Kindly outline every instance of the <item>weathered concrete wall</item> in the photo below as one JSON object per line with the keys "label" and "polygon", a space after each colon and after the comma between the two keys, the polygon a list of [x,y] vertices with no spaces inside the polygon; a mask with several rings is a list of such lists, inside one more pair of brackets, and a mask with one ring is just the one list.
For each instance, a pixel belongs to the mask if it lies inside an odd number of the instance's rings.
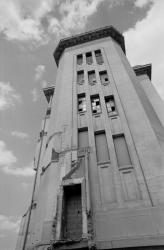
{"label": "weathered concrete wall", "polygon": [[[84,198],[90,194],[91,200],[91,208],[93,216],[94,235],[98,248],[103,249],[119,247],[154,245],[164,244],[164,222],[163,218],[164,186],[163,178],[164,170],[164,165],[161,147],[154,128],[156,120],[148,115],[149,105],[148,101],[144,106],[144,96],[140,95],[141,86],[138,87],[139,82],[133,70],[130,66],[120,47],[110,37],[70,48],[65,50],[60,60],[56,80],[55,92],[53,97],[51,115],[49,121],[48,133],[45,138],[39,168],[35,198],[37,204],[33,216],[35,223],[31,224],[31,237],[28,241],[29,248],[39,243],[38,249],[42,249],[41,244],[48,243],[53,239],[60,240],[61,221],[62,211],[57,209],[62,207],[62,179],[71,169],[71,162],[77,160],[78,136],[78,130],[87,127],[89,140],[90,152],[88,168],[89,174],[89,193],[86,192],[85,183],[83,191],[83,201],[85,205]],[[113,140],[113,136],[124,133],[132,164],[125,169],[119,169],[118,165]],[[110,158],[110,160],[101,164],[97,163],[95,140],[94,132],[105,131]],[[101,49],[103,56],[105,62],[101,65],[97,65],[95,57],[93,57],[93,65],[87,65],[85,60],[82,66],[76,66],[76,55],[92,51],[92,56],[95,49]],[[147,99],[150,93],[152,102],[151,103],[162,125],[164,124],[164,119],[162,115],[162,103],[157,101],[157,96],[154,98],[153,89],[143,86]],[[104,96],[114,95],[118,114],[114,117],[108,116],[105,103]],[[101,106],[101,113],[97,116],[93,116],[91,108],[91,104],[90,95],[99,94]],[[77,110],[77,94],[86,93],[87,112],[80,116]],[[88,82],[87,71],[95,69],[97,82],[94,86],[89,86]],[[107,70],[109,79],[109,83],[105,86],[101,85],[99,71]],[[76,70],[84,69],[84,84],[78,86],[76,80]],[[54,162],[51,160],[52,148],[59,154],[59,160]],[[83,220],[83,228],[88,229]],[[80,181],[83,182],[82,177],[74,182]],[[83,216],[87,217],[84,211]]]}

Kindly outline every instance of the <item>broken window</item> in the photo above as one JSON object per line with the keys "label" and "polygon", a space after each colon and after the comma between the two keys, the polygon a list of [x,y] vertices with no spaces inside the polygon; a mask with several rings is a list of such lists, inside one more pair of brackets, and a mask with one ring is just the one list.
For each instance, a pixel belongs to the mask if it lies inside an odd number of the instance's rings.
{"label": "broken window", "polygon": [[90,65],[93,63],[92,54],[93,53],[90,52],[86,53],[86,62],[89,66]]}
{"label": "broken window", "polygon": [[90,71],[88,73],[88,80],[90,85],[94,85],[96,82],[96,75],[94,70]]}
{"label": "broken window", "polygon": [[99,72],[101,84],[105,85],[109,83],[109,80],[108,76],[107,71],[103,71]]}
{"label": "broken window", "polygon": [[93,114],[97,114],[101,113],[101,111],[100,100],[99,95],[95,95],[97,96],[92,96],[91,99],[92,112]]}
{"label": "broken window", "polygon": [[79,84],[83,84],[84,82],[84,71],[82,70],[80,71],[78,71],[77,74],[77,83]]}
{"label": "broken window", "polygon": [[81,54],[79,55],[77,55],[77,65],[82,65],[83,61],[83,55]]}
{"label": "broken window", "polygon": [[108,114],[112,115],[116,115],[117,114],[114,98],[114,96],[108,96],[106,97],[105,98],[105,102]]}
{"label": "broken window", "polygon": [[102,55],[101,50],[96,50],[95,53],[96,60],[97,64],[101,65],[102,63],[103,65],[103,59]]}
{"label": "broken window", "polygon": [[86,112],[86,99],[85,94],[80,94],[82,95],[78,95],[78,112]]}
{"label": "broken window", "polygon": [[82,208],[81,189],[81,185],[79,184],[75,184],[77,185],[73,185],[64,187],[64,194],[63,205],[63,209],[62,220],[63,218],[62,224],[62,228],[63,238],[66,239],[73,239],[71,240],[81,239],[82,235]]}

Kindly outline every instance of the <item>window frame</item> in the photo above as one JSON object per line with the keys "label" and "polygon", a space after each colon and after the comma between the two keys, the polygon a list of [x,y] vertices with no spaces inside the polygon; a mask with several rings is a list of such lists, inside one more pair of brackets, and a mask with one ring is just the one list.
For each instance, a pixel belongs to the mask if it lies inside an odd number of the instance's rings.
{"label": "window frame", "polygon": [[[108,115],[108,116],[112,117],[110,116],[117,116],[118,114],[117,107],[116,109],[116,104],[115,100],[114,95],[110,95],[108,96],[104,96],[105,104]],[[111,111],[109,111],[107,104],[108,102],[107,101],[109,98],[109,104],[110,102],[110,98],[112,102],[113,100],[115,110],[113,112],[112,107],[110,104]]]}
{"label": "window frame", "polygon": [[[102,113],[101,102],[100,103],[100,98],[99,94],[94,95],[90,96],[91,102],[91,107],[92,113],[94,116],[99,115]],[[92,111],[94,111],[93,106],[99,106],[99,112],[95,113]],[[94,100],[97,99],[99,100],[99,105],[93,105],[94,102],[92,101]]]}
{"label": "window frame", "polygon": [[[96,60],[96,62],[98,65],[102,65],[104,62],[103,58],[102,51],[101,49],[98,49],[94,51],[95,56]],[[100,62],[99,59],[97,58],[101,58]],[[100,52],[99,54],[98,56],[98,52]]]}
{"label": "window frame", "polygon": [[[95,70],[91,70],[89,71],[88,72],[88,84],[92,86],[93,85],[95,85],[97,83],[96,74]],[[94,81],[91,82],[90,79],[90,77],[93,73],[94,75],[93,79],[94,77]]]}
{"label": "window frame", "polygon": [[[83,85],[85,81],[84,78],[84,70],[80,70],[76,72],[78,73],[77,74],[76,78],[77,84],[82,85]],[[80,82],[78,78],[80,74],[81,72],[83,77],[81,77],[82,79]]]}
{"label": "window frame", "polygon": [[[104,86],[109,84],[109,78],[107,70],[102,70],[104,71],[99,71],[99,74],[101,85],[105,85]],[[104,79],[106,74],[108,80],[105,80],[103,83],[101,75],[102,76],[103,76],[104,74],[104,76],[103,80]]]}
{"label": "window frame", "polygon": [[[85,114],[83,113],[87,112],[87,107],[86,98],[86,94],[84,93],[80,94],[78,94],[77,97],[78,113],[81,114]],[[79,110],[79,108],[80,102],[79,104],[80,98],[85,98],[85,102],[84,100],[85,106],[85,110]],[[83,101],[82,100],[82,102],[83,102]],[[82,104],[82,106],[83,106],[83,105]]]}
{"label": "window frame", "polygon": [[[93,58],[91,50],[90,52],[86,52],[85,54],[86,58],[86,64],[88,65],[92,65],[93,63]],[[87,55],[90,54],[90,56]]]}
{"label": "window frame", "polygon": [[[83,63],[83,54],[78,54],[76,57],[76,64],[77,66],[81,66]],[[81,57],[81,63],[78,63],[79,59],[78,57]]]}

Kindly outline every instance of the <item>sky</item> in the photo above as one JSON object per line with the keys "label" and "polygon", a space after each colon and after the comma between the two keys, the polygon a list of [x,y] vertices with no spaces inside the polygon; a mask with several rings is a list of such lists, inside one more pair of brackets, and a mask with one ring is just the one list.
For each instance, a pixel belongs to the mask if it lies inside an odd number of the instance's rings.
{"label": "sky", "polygon": [[21,218],[30,203],[34,177],[33,162],[36,145],[40,127],[41,121],[46,111],[47,103],[41,88],[55,84],[55,77],[57,68],[53,56],[55,48],[61,38],[102,27],[112,25],[124,35],[127,57],[132,66],[142,64],[152,63],[152,82],[162,99],[164,99],[164,86],[163,82],[164,70],[164,31],[163,27],[164,23],[164,0],[49,0],[0,0],[0,250],[11,250],[15,249],[16,241]]}

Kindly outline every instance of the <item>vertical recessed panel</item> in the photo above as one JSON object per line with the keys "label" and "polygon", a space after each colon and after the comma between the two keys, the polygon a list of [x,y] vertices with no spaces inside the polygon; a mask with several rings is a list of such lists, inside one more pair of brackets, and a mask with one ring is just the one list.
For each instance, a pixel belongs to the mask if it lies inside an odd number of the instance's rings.
{"label": "vertical recessed panel", "polygon": [[127,146],[124,135],[119,135],[121,136],[114,137],[114,144],[117,160],[119,168],[120,167],[124,166],[131,165],[131,161]]}
{"label": "vertical recessed panel", "polygon": [[95,134],[95,142],[96,148],[97,160],[98,162],[102,162],[109,161],[109,153],[107,143],[106,136],[105,132],[100,132],[102,133]]}
{"label": "vertical recessed panel", "polygon": [[136,200],[140,199],[140,195],[138,187],[134,173],[134,171],[135,170],[131,169],[126,171],[121,171],[121,175],[123,186],[124,196],[125,200]]}
{"label": "vertical recessed panel", "polygon": [[79,131],[78,134],[78,147],[81,148],[88,147],[89,146],[88,137],[88,130],[81,130],[83,131]]}
{"label": "vertical recessed panel", "polygon": [[110,167],[106,167],[107,166],[103,167],[99,167],[100,182],[101,198],[103,203],[110,203],[115,202],[116,199],[115,194],[114,187],[114,183],[113,174]]}

